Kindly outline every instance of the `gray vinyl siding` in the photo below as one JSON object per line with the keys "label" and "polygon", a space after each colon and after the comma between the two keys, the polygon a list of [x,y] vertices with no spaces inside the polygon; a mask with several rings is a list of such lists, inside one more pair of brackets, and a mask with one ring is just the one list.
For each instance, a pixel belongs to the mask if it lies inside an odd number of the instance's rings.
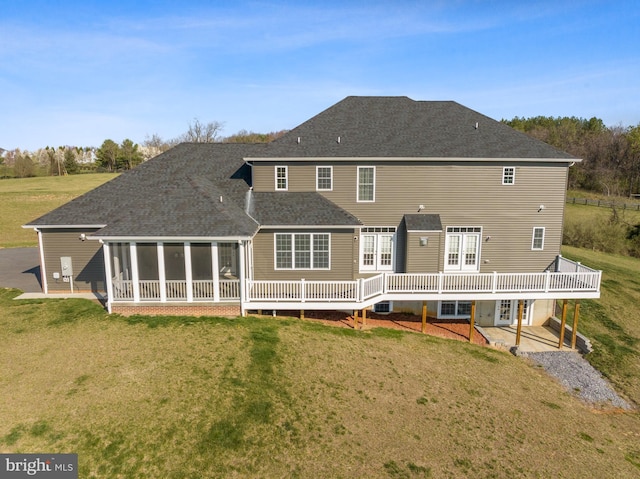
{"label": "gray vinyl siding", "polygon": [[[520,272],[543,271],[560,251],[567,175],[567,163],[486,161],[482,162],[394,162],[339,161],[321,163],[333,166],[333,191],[319,192],[324,196],[360,219],[367,226],[399,226],[404,214],[418,212],[419,205],[425,205],[424,213],[439,214],[445,231],[447,226],[481,226],[483,240],[481,246],[481,271]],[[259,162],[254,167],[254,188],[258,191],[274,191],[274,165],[288,165],[289,191],[315,191],[316,162],[275,162]],[[357,203],[357,166],[376,166],[375,202]],[[545,227],[544,251],[530,251],[533,227]],[[515,166],[515,185],[502,185],[503,166]],[[442,270],[444,262],[444,237],[437,270]],[[538,206],[544,204],[546,209],[538,213]]]}
{"label": "gray vinyl siding", "polygon": [[42,237],[46,277],[49,292],[62,291],[66,292],[70,291],[70,283],[62,281],[62,277],[57,280],[52,277],[54,272],[61,273],[61,267],[60,258],[66,256],[72,257],[74,291],[87,291],[102,292],[106,291],[105,284],[104,259],[101,242],[90,240],[81,241],[79,237],[81,233],[90,234],[96,229],[84,229],[42,229]]}
{"label": "gray vinyl siding", "polygon": [[[440,259],[444,253],[441,247],[441,232],[408,232],[406,248],[407,252],[406,273],[434,273],[442,269],[439,267]],[[427,243],[424,247],[420,243],[421,238],[427,238]]]}
{"label": "gray vinyl siding", "polygon": [[[263,229],[253,239],[253,255],[254,269],[253,273],[256,280],[294,280],[304,278],[308,280],[350,280],[354,278],[354,260],[357,260],[357,245],[354,247],[354,230],[346,230],[317,229],[311,230],[287,230]],[[313,269],[303,270],[299,269],[281,270],[275,270],[275,260],[274,237],[275,233],[330,233],[330,270]]]}

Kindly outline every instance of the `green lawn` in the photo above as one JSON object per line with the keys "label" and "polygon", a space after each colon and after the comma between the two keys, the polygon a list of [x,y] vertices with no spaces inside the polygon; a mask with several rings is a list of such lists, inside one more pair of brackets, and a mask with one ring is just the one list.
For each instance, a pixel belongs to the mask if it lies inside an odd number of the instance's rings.
{"label": "green lawn", "polygon": [[595,350],[587,356],[589,361],[615,384],[618,389],[640,406],[640,320],[638,314],[640,302],[640,259],[595,252],[564,246],[563,254],[590,267],[603,271],[601,297],[597,300],[585,300],[581,301],[579,330],[592,340]]}
{"label": "green lawn", "polygon": [[60,177],[41,177],[18,179],[6,179],[0,180],[0,203],[2,207],[2,213],[0,217],[0,247],[12,247],[37,246],[37,239],[32,229],[21,229],[21,225],[38,217],[117,176],[117,174],[103,173],[99,174],[92,174],[72,175]]}
{"label": "green lawn", "polygon": [[607,412],[582,403],[539,368],[508,353],[456,341],[391,330],[355,331],[302,320],[269,318],[127,318],[106,315],[99,305],[83,300],[13,301],[17,291],[0,290],[0,328],[3,332],[0,353],[0,451],[5,452],[78,452],[81,477],[136,478],[268,477],[419,478],[615,477],[628,478],[640,476],[640,416],[636,413]]}

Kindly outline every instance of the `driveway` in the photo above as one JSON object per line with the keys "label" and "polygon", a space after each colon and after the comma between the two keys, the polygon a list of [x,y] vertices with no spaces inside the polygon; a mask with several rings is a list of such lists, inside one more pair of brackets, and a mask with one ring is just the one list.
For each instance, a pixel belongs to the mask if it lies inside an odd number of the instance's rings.
{"label": "driveway", "polygon": [[0,287],[11,288],[16,288],[26,292],[42,292],[41,283],[39,255],[37,248],[4,248],[0,250]]}

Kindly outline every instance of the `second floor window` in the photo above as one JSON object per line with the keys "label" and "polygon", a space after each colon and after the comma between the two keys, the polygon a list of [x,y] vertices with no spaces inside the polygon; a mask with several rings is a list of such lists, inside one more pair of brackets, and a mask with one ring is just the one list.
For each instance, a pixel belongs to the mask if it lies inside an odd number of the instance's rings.
{"label": "second floor window", "polygon": [[288,190],[288,175],[287,166],[275,166],[275,190]]}
{"label": "second floor window", "polygon": [[316,169],[316,189],[319,191],[332,191],[332,166],[324,167],[318,166]]}
{"label": "second floor window", "polygon": [[371,202],[375,201],[375,167],[358,167],[358,183],[357,202]]}
{"label": "second floor window", "polygon": [[532,246],[532,250],[544,250],[544,243],[545,227],[533,227]]}
{"label": "second floor window", "polygon": [[513,185],[515,182],[515,168],[513,167],[504,167],[503,169],[502,184],[505,185]]}

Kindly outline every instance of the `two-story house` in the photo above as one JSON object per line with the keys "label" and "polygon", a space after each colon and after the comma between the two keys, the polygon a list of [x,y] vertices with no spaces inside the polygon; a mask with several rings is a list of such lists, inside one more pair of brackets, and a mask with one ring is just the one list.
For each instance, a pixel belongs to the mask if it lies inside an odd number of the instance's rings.
{"label": "two-story house", "polygon": [[580,160],[457,103],[414,101],[405,97],[348,97],[269,144],[182,144],[24,226],[38,231],[44,293],[85,290],[106,292],[108,310],[121,313],[240,314],[256,310],[328,310],[425,311],[442,318],[473,318],[480,325],[513,325],[522,303],[522,325],[541,324],[553,315],[556,299],[599,298],[601,273],[560,257],[568,168]]}

